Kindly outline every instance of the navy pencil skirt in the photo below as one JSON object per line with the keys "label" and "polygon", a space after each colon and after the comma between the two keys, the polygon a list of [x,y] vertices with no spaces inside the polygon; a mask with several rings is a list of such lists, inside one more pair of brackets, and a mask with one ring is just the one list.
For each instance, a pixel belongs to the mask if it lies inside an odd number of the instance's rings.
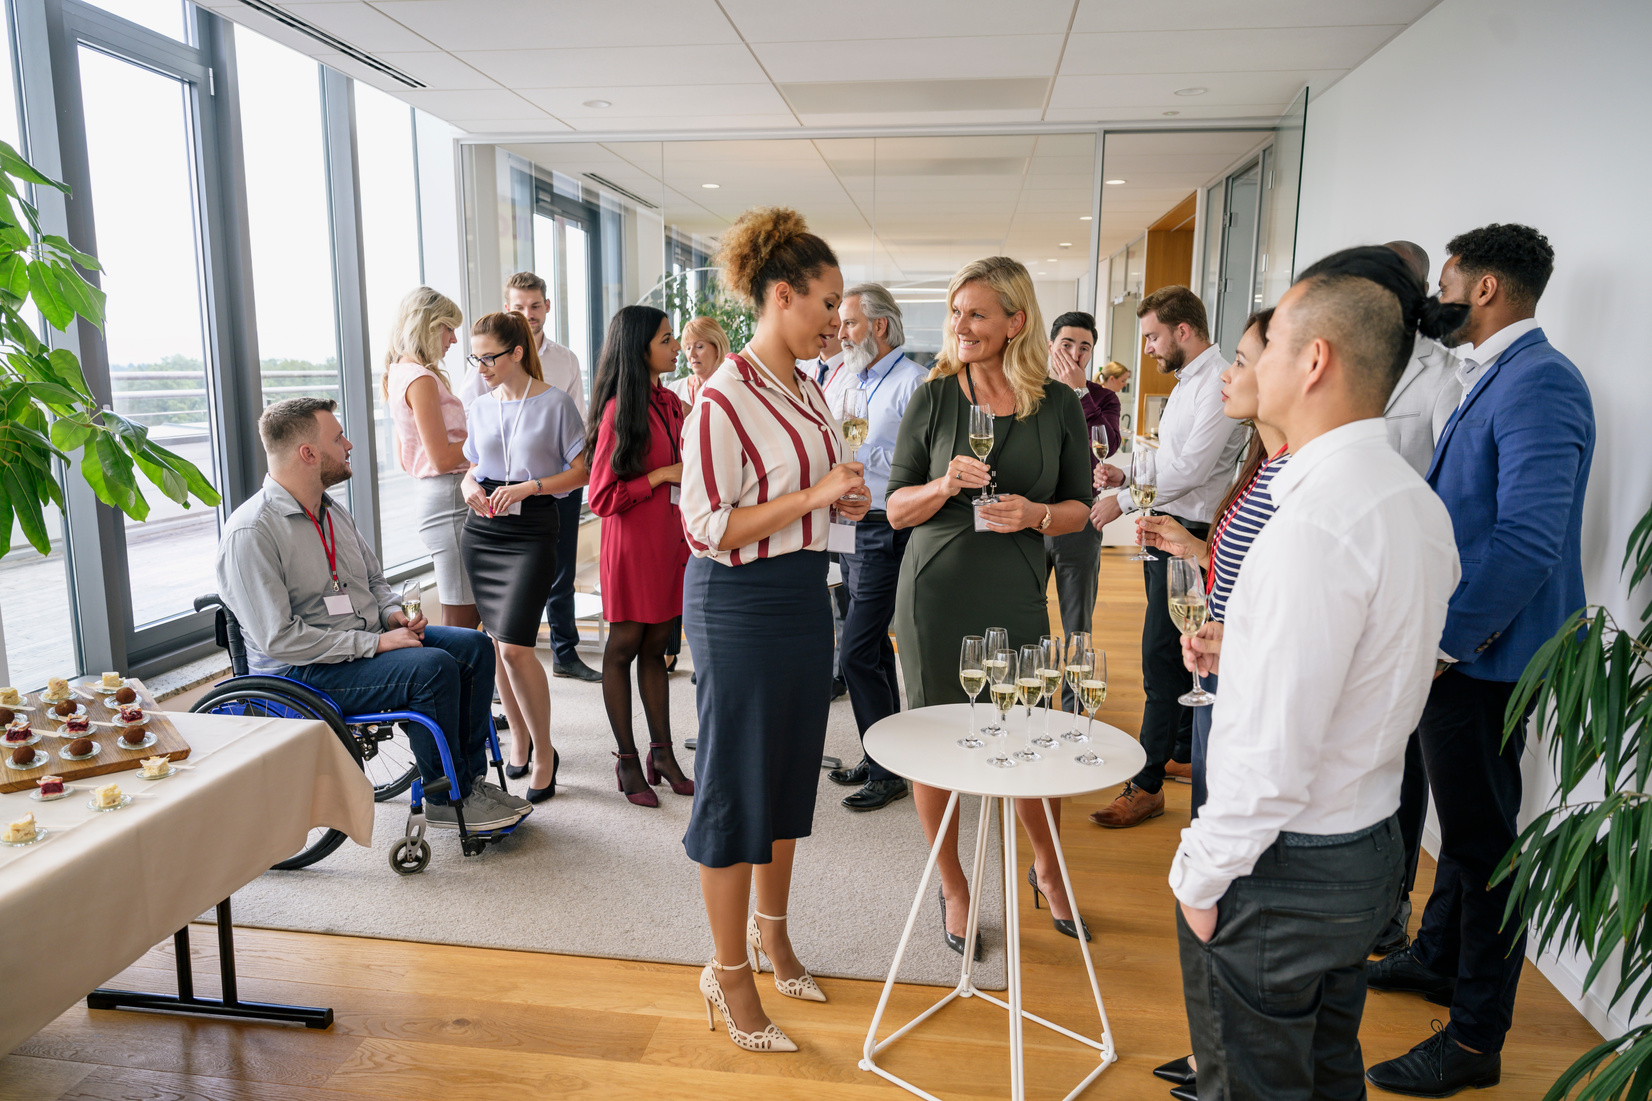
{"label": "navy pencil skirt", "polygon": [[709,868],[772,861],[772,842],[811,834],[831,694],[833,635],[825,552],[801,551],[730,567],[702,557],[691,558],[685,576],[683,623],[697,675],[698,746],[695,757],[695,799],[683,842],[689,858]]}

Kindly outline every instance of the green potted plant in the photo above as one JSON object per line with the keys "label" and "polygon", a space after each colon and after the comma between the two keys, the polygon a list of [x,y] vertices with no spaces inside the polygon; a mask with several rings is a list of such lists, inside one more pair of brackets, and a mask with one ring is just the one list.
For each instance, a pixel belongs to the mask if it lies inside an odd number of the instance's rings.
{"label": "green potted plant", "polygon": [[[1534,707],[1540,736],[1546,740],[1558,783],[1557,803],[1534,818],[1500,866],[1492,882],[1514,879],[1506,920],[1521,920],[1537,928],[1539,950],[1577,944],[1592,962],[1583,984],[1589,987],[1621,947],[1621,973],[1608,1004],[1626,1003],[1634,1018],[1652,990],[1645,980],[1652,971],[1652,726],[1652,601],[1641,611],[1638,632],[1619,625],[1607,609],[1593,605],[1580,610],[1533,657],[1516,688],[1506,714],[1505,739],[1523,736],[1528,707]],[[1546,1094],[1545,1101],[1561,1101],[1577,1089],[1576,1101],[1641,1100],[1652,1096],[1652,1024],[1640,1024],[1592,1049],[1567,1069]],[[1652,512],[1650,508],[1630,534],[1622,568],[1629,570],[1631,590],[1652,575]],[[1579,788],[1590,791],[1603,785],[1600,798],[1573,799]]]}
{"label": "green potted plant", "polygon": [[[65,238],[41,232],[37,208],[29,199],[29,187],[69,190],[35,169],[7,143],[0,142],[0,365],[0,529],[8,533],[0,543],[0,558],[9,552],[14,523],[34,549],[44,555],[51,551],[44,510],[47,505],[64,507],[61,478],[72,468],[92,489],[99,500],[139,522],[149,515],[149,505],[139,484],[138,473],[168,497],[187,509],[193,498],[210,507],[222,499],[196,466],[149,439],[148,429],[99,404],[89,388],[77,358],[66,349],[48,347],[30,323],[35,312],[50,327],[63,332],[78,318],[102,327],[105,295],[79,272],[101,270],[96,258],[74,248]],[[9,679],[0,646],[0,680]]]}

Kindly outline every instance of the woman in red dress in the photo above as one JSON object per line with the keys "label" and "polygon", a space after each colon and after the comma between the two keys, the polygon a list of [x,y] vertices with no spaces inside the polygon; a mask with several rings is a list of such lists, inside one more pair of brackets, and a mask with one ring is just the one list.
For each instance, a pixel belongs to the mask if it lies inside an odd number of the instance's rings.
{"label": "woman in red dress", "polygon": [[[666,314],[649,306],[626,306],[611,321],[598,364],[586,445],[592,511],[604,518],[601,534],[600,575],[604,615],[611,628],[603,662],[604,702],[618,747],[615,770],[619,790],[634,805],[658,807],[652,786],[666,780],[674,793],[691,797],[695,788],[674,757],[669,729],[668,684],[664,653],[682,610],[684,568],[690,554],[677,502],[682,471],[681,436],[686,407],[675,394],[660,385],[660,378],[674,371],[679,347]],[[632,731],[631,667],[633,662],[650,737],[647,761],[640,761]]]}

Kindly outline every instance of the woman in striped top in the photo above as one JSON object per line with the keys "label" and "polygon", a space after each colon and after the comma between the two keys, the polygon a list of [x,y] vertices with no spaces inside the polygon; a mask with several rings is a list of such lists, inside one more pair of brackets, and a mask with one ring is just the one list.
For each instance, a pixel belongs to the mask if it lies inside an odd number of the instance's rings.
{"label": "woman in striped top", "polygon": [[[697,673],[699,731],[695,767],[695,802],[683,845],[699,869],[716,954],[699,979],[702,996],[721,1011],[733,1042],[751,1051],[797,1051],[763,1011],[748,960],[768,956],[780,994],[818,1002],[826,998],[794,953],[785,922],[796,839],[810,834],[831,691],[832,621],[826,582],[829,509],[857,521],[870,507],[859,464],[841,462],[845,444],[819,385],[794,365],[816,359],[838,328],[843,281],[834,253],[793,210],[749,210],[723,235],[719,256],[724,285],[754,303],[758,317],[751,342],[707,379],[684,427],[681,510],[693,556],[685,576],[683,618]],[[746,923],[754,883],[758,912]]]}

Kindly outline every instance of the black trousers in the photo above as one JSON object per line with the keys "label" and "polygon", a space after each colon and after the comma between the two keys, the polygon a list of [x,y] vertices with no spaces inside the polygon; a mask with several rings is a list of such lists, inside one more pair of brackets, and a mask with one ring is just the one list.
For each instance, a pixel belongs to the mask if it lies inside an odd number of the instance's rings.
{"label": "black trousers", "polygon": [[575,620],[574,589],[577,569],[579,526],[584,494],[583,488],[556,499],[560,526],[556,548],[556,569],[546,607],[546,616],[555,663],[565,665],[576,659],[579,634]]}
{"label": "black trousers", "polygon": [[[856,553],[838,556],[848,602],[839,638],[841,674],[846,682],[858,729],[863,738],[870,726],[902,709],[895,653],[888,632],[895,609],[898,577],[911,529],[896,531],[888,524],[885,512],[873,511],[856,525]],[[870,780],[899,779],[868,756]]]}
{"label": "black trousers", "polygon": [[1516,918],[1504,926],[1504,912],[1510,893],[1510,881],[1488,889],[1490,875],[1518,838],[1516,818],[1521,803],[1523,735],[1518,734],[1502,749],[1504,711],[1515,686],[1512,682],[1484,681],[1450,668],[1434,681],[1419,727],[1421,747],[1439,821],[1441,840],[1436,877],[1413,952],[1420,963],[1438,973],[1458,977],[1447,1031],[1454,1040],[1480,1052],[1500,1052],[1511,1023],[1516,990],[1524,959],[1526,926]]}
{"label": "black trousers", "polygon": [[[1158,793],[1164,783],[1164,766],[1169,760],[1187,761],[1191,759],[1193,710],[1178,703],[1176,698],[1192,688],[1192,678],[1181,661],[1180,635],[1168,612],[1168,554],[1155,550],[1157,560],[1143,563],[1147,605],[1142,636],[1142,662],[1145,702],[1139,739],[1148,760],[1133,782],[1144,791]],[[1208,535],[1209,524],[1177,519],[1193,536],[1202,539]]]}
{"label": "black trousers", "polygon": [[1358,1035],[1366,993],[1364,965],[1368,950],[1389,914],[1401,872],[1402,849],[1398,824],[1391,817],[1370,833],[1339,844],[1303,847],[1286,844],[1293,835],[1285,835],[1261,855],[1250,875],[1234,880],[1218,904],[1218,923],[1210,943],[1195,938],[1177,907],[1177,926],[1186,1005],[1201,1101],[1306,1101],[1311,1098],[1357,1101],[1366,1097],[1363,1060]]}
{"label": "black trousers", "polygon": [[1415,884],[1423,831],[1425,827],[1428,804],[1428,778],[1423,756],[1420,732],[1414,731],[1407,743],[1398,814],[1405,850],[1404,876],[1396,902],[1407,899]]}
{"label": "black trousers", "polygon": [[[1087,522],[1079,531],[1044,539],[1047,560],[1056,580],[1057,597],[1064,636],[1070,637],[1077,632],[1091,632],[1099,582],[1099,562],[1103,535]],[[1071,684],[1064,681],[1061,709],[1075,711],[1075,698]]]}
{"label": "black trousers", "polygon": [[[832,667],[833,680],[844,679],[841,661],[844,630],[844,621],[850,600],[846,583],[830,589],[834,639]],[[828,561],[839,565],[841,574],[843,568],[840,554],[832,551],[828,556]]]}

